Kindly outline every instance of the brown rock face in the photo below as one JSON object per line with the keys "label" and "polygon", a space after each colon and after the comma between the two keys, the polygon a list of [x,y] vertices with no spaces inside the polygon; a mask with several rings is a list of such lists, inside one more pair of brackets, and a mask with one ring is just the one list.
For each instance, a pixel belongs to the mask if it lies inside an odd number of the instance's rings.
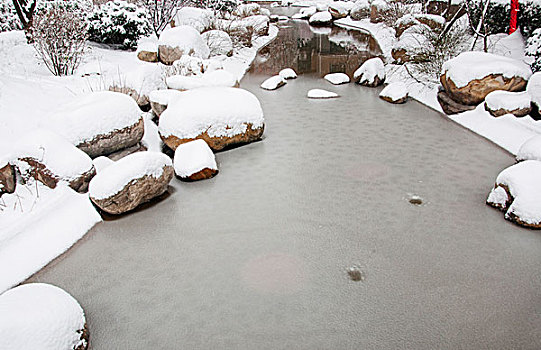
{"label": "brown rock face", "polygon": [[414,16],[420,23],[425,25],[427,26],[434,31],[441,31],[445,25],[440,22],[437,21],[430,17],[421,15]]}
{"label": "brown rock face", "polygon": [[475,106],[464,105],[457,102],[450,98],[448,94],[444,91],[438,91],[437,98],[439,103],[445,113],[449,115],[461,113],[466,111],[475,109]]}
{"label": "brown rock face", "polygon": [[107,155],[108,158],[114,161],[116,161],[126,156],[136,152],[147,151],[147,148],[143,145],[140,143],[135,144],[137,145],[132,146],[116,152]]}
{"label": "brown rock face", "polygon": [[155,115],[159,118],[162,113],[167,109],[167,105],[161,104],[160,103],[151,101],[150,104],[151,108]]}
{"label": "brown rock face", "polygon": [[214,151],[218,151],[223,149],[228,146],[239,144],[249,143],[260,139],[264,131],[264,126],[260,128],[252,128],[252,124],[248,123],[245,133],[238,134],[232,137],[210,137],[207,132],[205,132],[193,138],[183,139],[178,138],[172,135],[167,137],[161,137],[165,144],[174,151],[181,144],[189,142],[198,139],[202,139],[206,141],[210,148]]}
{"label": "brown rock face", "polygon": [[387,15],[387,11],[385,10],[379,9],[378,6],[371,5],[370,10],[370,22],[373,23],[379,23],[385,21],[385,19]]}
{"label": "brown rock face", "polygon": [[491,92],[498,90],[513,91],[511,92],[523,91],[526,87],[527,81],[520,77],[506,78],[501,75],[492,74],[480,79],[471,80],[466,86],[460,88],[456,87],[455,83],[444,74],[439,78],[442,84],[449,97],[460,104],[469,105],[477,105],[484,101],[485,97]]}
{"label": "brown rock face", "polygon": [[121,214],[132,210],[141,204],[161,195],[166,192],[169,183],[173,177],[174,171],[172,166],[164,166],[162,175],[157,178],[147,175],[131,181],[119,192],[109,198],[101,199],[90,198],[94,204],[104,211],[110,214]]}
{"label": "brown rock face", "polygon": [[394,100],[391,98],[387,96],[380,96],[381,99],[387,102],[394,104],[402,104],[406,102],[408,98],[408,96],[405,96],[396,100]]}
{"label": "brown rock face", "polygon": [[188,52],[178,47],[172,47],[165,45],[159,45],[158,50],[158,58],[160,62],[166,65],[172,65],[175,61],[179,59],[185,54],[189,55],[193,52],[192,51]]}
{"label": "brown rock face", "polygon": [[508,114],[512,114],[517,117],[523,117],[527,115],[531,112],[531,108],[522,108],[512,110],[508,110],[504,109],[493,110],[488,107],[487,103],[485,103],[485,110],[487,110],[491,115],[495,117],[499,117]]}
{"label": "brown rock face", "polygon": [[98,135],[92,140],[77,145],[77,147],[93,158],[102,155],[107,155],[115,152],[135,145],[141,141],[144,133],[144,122],[142,116],[137,123],[131,126],[112,132],[108,134]]}
{"label": "brown rock face", "polygon": [[81,345],[80,345],[76,348],[73,350],[86,350],[88,349],[89,339],[89,333],[88,328],[86,323],[86,321],[82,330],[76,331],[81,334],[80,335]]}
{"label": "brown rock face", "polygon": [[132,88],[126,87],[111,86],[110,88],[109,86],[109,91],[122,93],[127,95],[133,98],[137,103],[140,108],[144,110],[148,110],[150,105],[149,97],[146,95],[140,94],[136,90]]}
{"label": "brown rock face", "polygon": [[401,64],[408,62],[421,63],[426,61],[426,57],[424,55],[417,53],[413,52],[409,52],[405,49],[401,48],[400,49],[396,49],[392,48],[391,54],[396,63]]}
{"label": "brown rock face", "polygon": [[151,62],[158,62],[158,54],[157,52],[147,51],[139,51],[137,54],[138,59],[142,61]]}
{"label": "brown rock face", "polygon": [[197,181],[211,178],[218,174],[218,170],[215,169],[205,168],[200,171],[191,175],[192,176],[186,177],[180,177],[181,180],[186,181]]}
{"label": "brown rock face", "polygon": [[15,172],[13,166],[7,163],[4,167],[0,168],[0,196],[4,193],[12,193],[15,191],[16,185],[16,181]]}
{"label": "brown rock face", "polygon": [[348,12],[346,11],[344,11],[339,8],[334,8],[331,6],[330,5],[328,10],[334,20],[344,18],[348,16]]}

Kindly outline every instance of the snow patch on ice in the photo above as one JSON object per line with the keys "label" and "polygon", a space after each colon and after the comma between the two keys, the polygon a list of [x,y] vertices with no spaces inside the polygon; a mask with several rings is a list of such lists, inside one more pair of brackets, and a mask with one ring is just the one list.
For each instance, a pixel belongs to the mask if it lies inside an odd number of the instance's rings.
{"label": "snow patch on ice", "polygon": [[332,84],[337,85],[348,83],[350,82],[350,79],[348,75],[344,73],[332,73],[325,75],[323,78]]}
{"label": "snow patch on ice", "polygon": [[308,98],[315,99],[322,99],[335,98],[339,97],[339,95],[333,92],[321,89],[312,89],[308,91],[307,96]]}

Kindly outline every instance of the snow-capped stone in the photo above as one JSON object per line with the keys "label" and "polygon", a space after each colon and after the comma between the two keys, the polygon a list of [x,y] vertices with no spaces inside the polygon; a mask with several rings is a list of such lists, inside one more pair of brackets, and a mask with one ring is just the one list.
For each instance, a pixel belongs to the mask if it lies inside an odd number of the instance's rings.
{"label": "snow-capped stone", "polygon": [[255,3],[250,3],[246,4],[241,4],[233,11],[233,15],[240,17],[247,17],[251,16],[258,15],[260,14],[261,8],[259,4]]}
{"label": "snow-capped stone", "polygon": [[148,96],[151,91],[165,87],[162,68],[158,65],[154,64],[144,64],[142,65],[138,65],[133,69],[119,74],[118,78],[114,77],[108,91],[119,92],[125,94],[133,98],[142,109],[148,109],[150,102]]}
{"label": "snow-capped stone", "polygon": [[320,25],[327,25],[331,23],[332,21],[332,15],[327,11],[323,11],[325,12],[318,12],[313,15],[309,18],[309,21],[310,25],[315,25],[313,26]]}
{"label": "snow-capped stone", "polygon": [[173,27],[185,26],[190,26],[194,28],[200,33],[206,29],[210,28],[214,19],[214,15],[211,10],[185,6],[187,7],[181,7],[176,13],[172,21]]}
{"label": "snow-capped stone", "polygon": [[325,75],[323,78],[332,84],[337,85],[348,83],[350,82],[350,79],[348,75],[344,73],[332,73]]}
{"label": "snow-capped stone", "polygon": [[531,138],[524,142],[517,153],[516,158],[517,161],[534,160],[541,161],[541,135],[539,135]]}
{"label": "snow-capped stone", "polygon": [[333,1],[329,6],[328,12],[330,13],[333,19],[339,19],[347,17],[353,5],[353,3],[348,1],[349,2],[343,1]]}
{"label": "snow-capped stone", "polygon": [[175,98],[179,96],[182,92],[177,90],[171,89],[164,89],[162,90],[155,90],[150,93],[149,97],[151,105],[152,110],[157,117],[159,117],[167,107],[170,101]]}
{"label": "snow-capped stone", "polygon": [[88,155],[61,136],[45,129],[35,129],[22,137],[16,147],[14,164],[24,177],[33,177],[51,188],[55,188],[60,181],[67,183],[70,187],[79,192],[86,192],[89,182],[96,172],[91,159]]}
{"label": "snow-capped stone", "polygon": [[415,19],[421,23],[428,26],[431,30],[439,30],[443,29],[444,26],[446,21],[445,18],[439,15],[422,13],[424,14],[417,14],[415,15]]}
{"label": "snow-capped stone", "polygon": [[210,71],[200,75],[184,76],[176,75],[166,78],[166,82],[169,89],[174,89],[180,91],[184,91],[204,87],[218,86],[229,87],[234,87],[238,86],[238,82],[235,76],[226,70],[221,69],[219,70]]}
{"label": "snow-capped stone", "polygon": [[373,23],[379,23],[384,21],[387,16],[387,12],[389,11],[389,3],[385,0],[373,0],[372,2],[371,0],[370,18],[370,22]]}
{"label": "snow-capped stone", "polygon": [[404,31],[404,32],[396,43],[393,45],[391,53],[392,56],[399,65],[408,62],[415,62],[417,63],[422,62],[427,59],[423,53],[430,47],[430,43],[424,34],[419,33],[415,31],[417,26],[413,26]]}
{"label": "snow-capped stone", "polygon": [[492,116],[497,117],[507,114],[512,114],[518,117],[523,117],[530,113],[531,109],[531,96],[526,92],[512,92],[500,90],[496,90],[488,94],[485,99],[485,108]]}
{"label": "snow-capped stone", "polygon": [[15,349],[22,350],[29,349],[52,350],[67,349],[85,350],[88,345],[88,332],[86,328],[86,321],[84,311],[76,300],[69,294],[63,290],[53,285],[41,283],[30,283],[13,288],[0,295],[0,349]]}
{"label": "snow-capped stone", "polygon": [[210,178],[217,174],[218,169],[213,152],[205,141],[201,139],[195,140],[179,145],[175,151],[174,160],[174,166],[175,174],[182,179],[185,180],[195,181]]}
{"label": "snow-capped stone", "polygon": [[240,21],[241,25],[245,27],[249,27],[253,28],[254,34],[260,36],[264,36],[268,35],[270,25],[270,21],[269,17],[262,15],[256,15],[250,16],[245,18]]}
{"label": "snow-capped stone", "polygon": [[371,87],[375,87],[380,85],[384,82],[385,78],[385,67],[383,62],[380,58],[376,57],[368,60],[363,63],[354,73],[354,80],[361,85]]}
{"label": "snow-capped stone", "polygon": [[532,110],[531,113],[532,117],[536,120],[540,120],[541,116],[539,112],[541,105],[541,72],[535,72],[530,78],[528,82],[526,90],[531,97],[531,101],[532,105],[531,106]]}
{"label": "snow-capped stone", "polygon": [[63,106],[49,118],[52,130],[68,139],[71,143],[81,149],[91,157],[108,154],[137,144],[142,138],[144,130],[144,125],[140,110],[136,102],[128,96],[120,93],[107,91],[99,91],[78,96],[70,103]]}
{"label": "snow-capped stone", "polygon": [[308,19],[317,12],[317,11],[316,7],[312,6],[309,7],[301,8],[300,11],[292,16],[293,19]]}
{"label": "snow-capped stone", "polygon": [[370,6],[370,1],[368,0],[359,0],[355,2],[350,11],[350,17],[354,20],[360,20],[371,17],[370,16],[371,9]]}
{"label": "snow-capped stone", "polygon": [[97,173],[101,172],[103,170],[110,165],[114,163],[114,161],[107,157],[103,156],[101,156],[94,158],[92,161],[93,163]]}
{"label": "snow-capped stone", "polygon": [[400,37],[403,33],[404,31],[413,26],[419,25],[421,24],[413,15],[409,14],[407,14],[397,20],[394,26],[395,30],[395,33],[396,37]]}
{"label": "snow-capped stone", "polygon": [[321,89],[312,89],[308,91],[307,96],[308,98],[315,99],[326,99],[335,98],[339,97],[339,95],[333,92]]}
{"label": "snow-capped stone", "polygon": [[132,210],[141,204],[150,200],[155,197],[159,196],[165,192],[174,172],[171,159],[163,153],[155,152],[138,152],[129,155],[115,162],[104,169],[95,176],[90,183],[89,188],[90,199],[101,209],[110,214],[120,214]]}
{"label": "snow-capped stone", "polygon": [[409,94],[407,88],[405,84],[400,82],[395,82],[397,83],[392,83],[388,85],[380,92],[379,97],[384,100],[391,103],[398,104],[405,103],[407,100]]}
{"label": "snow-capped stone", "polygon": [[534,228],[541,228],[541,201],[539,201],[541,194],[541,184],[539,180],[541,176],[541,162],[534,160],[526,160],[517,164],[511,166],[501,172],[497,177],[495,185],[488,197],[487,204],[491,205],[506,212],[505,218],[523,226]]}
{"label": "snow-capped stone", "polygon": [[210,87],[185,91],[182,95],[170,102],[167,109],[162,113],[159,123],[159,129],[160,135],[168,147],[174,150],[179,145],[197,139],[204,139],[213,150],[217,151],[234,144],[251,142],[261,138],[264,128],[264,121],[263,112],[259,100],[251,93],[240,88]]}
{"label": "snow-capped stone", "polygon": [[319,2],[317,3],[316,4],[316,10],[319,12],[327,12],[329,7],[327,2]]}
{"label": "snow-capped stone", "polygon": [[511,58],[483,52],[464,52],[443,64],[440,80],[448,95],[454,100],[460,103],[468,105],[476,105],[482,102],[489,93],[496,90],[517,91],[521,91],[525,89],[528,80],[532,74],[531,70],[528,65],[520,61]]}
{"label": "snow-capped stone", "polygon": [[265,80],[260,86],[262,89],[269,90],[275,90],[285,85],[286,84],[286,80],[279,75],[275,75]]}
{"label": "snow-capped stone", "polygon": [[219,30],[210,30],[202,34],[202,37],[205,41],[210,51],[210,57],[221,55],[231,56],[233,53],[233,45],[232,41],[230,37],[226,32]]}
{"label": "snow-capped stone", "polygon": [[284,69],[283,69],[279,72],[279,76],[286,80],[291,79],[296,79],[297,77],[297,75],[295,71],[291,68],[286,68]]}
{"label": "snow-capped stone", "polygon": [[143,61],[150,62],[158,62],[158,43],[156,37],[146,37],[139,40],[138,43],[136,53],[138,58]]}
{"label": "snow-capped stone", "polygon": [[177,27],[165,29],[161,34],[158,41],[159,59],[163,64],[170,65],[185,54],[205,59],[209,57],[210,52],[209,48],[197,30],[190,26],[183,25]]}

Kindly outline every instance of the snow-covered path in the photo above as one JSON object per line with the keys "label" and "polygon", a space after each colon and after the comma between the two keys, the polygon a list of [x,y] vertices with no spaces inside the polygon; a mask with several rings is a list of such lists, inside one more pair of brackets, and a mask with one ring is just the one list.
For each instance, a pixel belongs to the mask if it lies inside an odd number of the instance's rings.
{"label": "snow-covered path", "polygon": [[[541,234],[505,222],[501,213],[483,204],[497,174],[515,161],[512,156],[491,143],[416,102],[394,106],[378,99],[379,90],[352,85],[332,86],[321,78],[301,76],[275,92],[258,88],[266,77],[249,74],[240,85],[260,97],[266,117],[265,140],[217,154],[221,174],[212,179],[194,183],[172,182],[172,194],[154,205],[124,217],[98,224],[69,251],[30,279],[54,284],[70,292],[84,307],[89,325],[92,349],[382,349],[479,349],[540,348],[541,278]],[[324,87],[342,96],[332,100],[307,100],[307,90]],[[358,265],[366,279],[360,283],[348,279],[347,268]],[[407,200],[416,195],[422,197],[423,205],[413,205]]]}

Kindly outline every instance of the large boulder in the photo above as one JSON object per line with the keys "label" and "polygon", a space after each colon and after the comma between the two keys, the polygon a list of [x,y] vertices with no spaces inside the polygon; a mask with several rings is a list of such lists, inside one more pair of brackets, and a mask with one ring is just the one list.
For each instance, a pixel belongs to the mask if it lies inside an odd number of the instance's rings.
{"label": "large boulder", "polygon": [[497,90],[516,91],[521,91],[525,89],[528,80],[532,74],[531,70],[528,65],[520,61],[510,58],[493,54],[481,52],[466,52],[444,63],[440,80],[447,94],[454,100],[461,104],[468,105],[476,105],[482,102],[490,92]]}
{"label": "large boulder", "polygon": [[179,145],[175,151],[174,160],[174,167],[175,173],[181,180],[188,181],[194,181],[206,179],[213,177],[218,173],[218,169],[214,154],[206,142],[200,138],[196,140]]}
{"label": "large boulder", "polygon": [[329,12],[334,20],[344,18],[348,16],[353,4],[352,2],[340,1],[333,1],[329,6],[328,12]]}
{"label": "large boulder", "polygon": [[426,61],[427,59],[425,52],[430,49],[431,45],[425,35],[415,31],[415,26],[405,30],[397,42],[393,45],[391,54],[396,63],[401,64],[409,62],[420,63]]}
{"label": "large boulder", "polygon": [[541,103],[541,72],[535,72],[530,78],[528,82],[526,90],[531,98],[531,115],[533,119],[537,120],[541,119],[540,111]]}
{"label": "large boulder", "polygon": [[152,110],[157,117],[159,117],[167,107],[170,102],[171,101],[179,96],[182,92],[177,90],[171,89],[165,89],[163,90],[156,90],[150,93],[150,97],[149,95]]}
{"label": "large boulder", "polygon": [[500,90],[496,90],[488,94],[485,99],[485,108],[493,117],[499,117],[508,114],[512,114],[517,117],[523,117],[529,114],[531,110],[531,96],[526,92],[512,92]]}
{"label": "large boulder", "polygon": [[313,15],[309,18],[309,21],[310,25],[315,26],[322,26],[329,25],[332,21],[332,16],[328,11],[324,11],[322,12],[318,12]]}
{"label": "large boulder", "polygon": [[413,26],[422,24],[413,16],[414,15],[408,14],[404,16],[397,20],[394,26],[395,30],[395,35],[396,37],[400,37],[403,33],[404,31]]}
{"label": "large boulder", "polygon": [[40,283],[30,283],[13,288],[0,295],[0,349],[19,349],[62,350],[87,350],[89,338],[84,311],[76,300],[69,294],[63,290],[53,285]]}
{"label": "large boulder", "polygon": [[156,39],[146,38],[139,41],[136,52],[137,56],[139,60],[154,63],[158,62],[158,44]]}
{"label": "large boulder", "polygon": [[350,17],[354,20],[360,20],[371,17],[370,16],[371,10],[371,8],[369,0],[359,0],[355,2],[350,11]]}
{"label": "large boulder", "polygon": [[110,214],[121,214],[132,210],[141,204],[163,194],[167,189],[169,183],[173,176],[174,172],[171,159],[163,153],[155,152],[138,152],[127,156],[111,164],[97,174],[90,183],[89,188],[89,194],[90,198],[95,205],[104,211]]}
{"label": "large boulder", "polygon": [[465,105],[459,103],[453,100],[442,88],[437,94],[437,99],[444,112],[449,115],[456,114],[475,109],[475,106]]}
{"label": "large boulder", "polygon": [[204,40],[209,48],[210,52],[210,57],[221,55],[232,56],[233,52],[233,43],[229,35],[225,31],[217,30],[210,30],[202,34],[203,41]]}
{"label": "large boulder", "polygon": [[16,186],[16,178],[15,171],[12,165],[10,164],[8,159],[3,159],[5,160],[0,160],[0,196],[5,193],[14,193]]}
{"label": "large boulder", "polygon": [[89,182],[96,173],[91,158],[84,152],[76,147],[63,137],[48,130],[42,129],[37,129],[28,133],[21,138],[14,152],[15,160],[14,158],[13,163],[24,178],[32,177],[51,188],[55,188],[59,182],[64,182],[77,192],[86,192]]}
{"label": "large boulder", "polygon": [[409,93],[407,87],[404,83],[400,82],[396,82],[388,85],[380,92],[379,97],[385,101],[395,104],[401,104],[406,102],[408,98]]}
{"label": "large boulder", "polygon": [[174,61],[178,60],[184,55],[190,55],[204,59],[209,58],[210,50],[198,31],[191,26],[183,25],[177,27],[165,29],[161,34],[159,38],[158,45],[159,59],[163,64],[172,65]]}
{"label": "large boulder", "polygon": [[211,10],[205,9],[186,6],[187,7],[181,7],[176,13],[171,23],[172,27],[187,26],[193,27],[195,29],[200,33],[207,29],[211,27],[214,20],[214,14]]}
{"label": "large boulder", "polygon": [[380,58],[376,57],[368,60],[363,63],[354,73],[354,81],[364,86],[373,87],[379,86],[384,82],[385,78],[385,67],[383,62]]}
{"label": "large boulder", "polygon": [[511,166],[501,172],[496,178],[496,182],[487,199],[488,204],[505,212],[505,218],[522,226],[539,229],[541,226],[541,201],[538,200],[541,196],[541,184],[539,180],[541,177],[541,162],[534,160],[527,160]]}
{"label": "large boulder", "polygon": [[446,21],[444,17],[438,15],[432,14],[415,14],[415,19],[421,23],[429,27],[432,31],[437,31],[435,32],[441,31],[444,27]]}
{"label": "large boulder", "polygon": [[197,139],[204,139],[213,150],[217,151],[231,145],[250,142],[260,139],[264,130],[264,121],[263,112],[258,99],[251,93],[243,89],[223,87],[206,87],[187,91],[172,101],[160,117],[159,124],[159,130],[161,138],[167,146],[174,150],[181,144]]}
{"label": "large boulder", "polygon": [[109,154],[134,145],[141,141],[144,131],[144,122],[139,108],[136,102],[128,96],[117,92],[102,91],[85,94],[77,97],[70,103],[64,106],[49,118],[53,130],[67,139],[74,145],[92,157]]}

